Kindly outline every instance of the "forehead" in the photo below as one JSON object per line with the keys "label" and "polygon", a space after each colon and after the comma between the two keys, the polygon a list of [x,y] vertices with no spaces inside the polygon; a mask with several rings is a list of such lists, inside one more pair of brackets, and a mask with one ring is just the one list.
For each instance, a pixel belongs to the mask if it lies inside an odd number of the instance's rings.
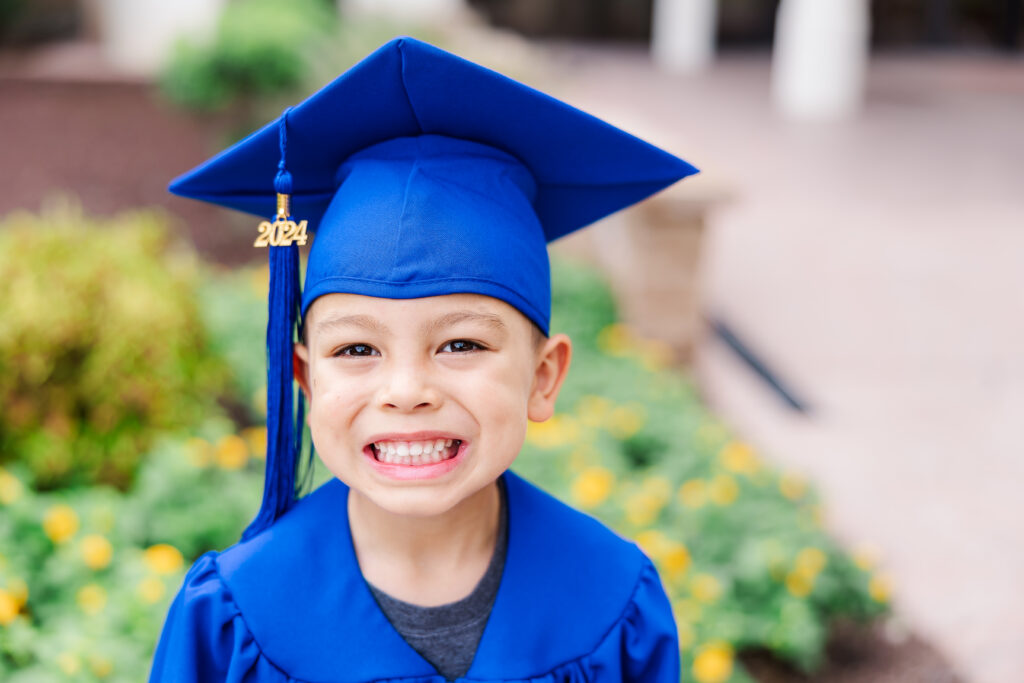
{"label": "forehead", "polygon": [[506,302],[481,294],[463,293],[406,299],[391,299],[344,293],[333,293],[319,297],[308,309],[305,325],[307,329],[314,332],[319,328],[341,324],[367,326],[375,322],[382,328],[398,328],[436,326],[438,323],[452,325],[463,322],[472,322],[510,331],[526,330],[530,323],[520,312]]}

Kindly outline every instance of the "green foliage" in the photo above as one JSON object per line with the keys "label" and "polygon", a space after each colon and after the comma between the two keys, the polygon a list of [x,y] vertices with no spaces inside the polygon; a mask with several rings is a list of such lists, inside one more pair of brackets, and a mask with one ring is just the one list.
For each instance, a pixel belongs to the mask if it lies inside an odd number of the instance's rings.
{"label": "green foliage", "polygon": [[297,88],[310,70],[317,47],[324,42],[338,21],[330,6],[322,0],[237,0],[228,4],[219,22],[214,40],[208,46],[185,41],[179,43],[171,62],[161,78],[161,88],[171,101],[188,108],[204,111],[221,109],[237,101],[276,94]]}
{"label": "green foliage", "polygon": [[56,206],[40,215],[12,214],[0,226],[0,310],[4,311],[0,335],[0,462],[19,461],[26,465],[36,489],[97,482],[123,487],[129,485],[140,457],[158,431],[195,423],[209,408],[222,383],[224,370],[206,349],[196,307],[197,265],[189,252],[174,249],[161,217],[152,213],[127,214],[107,219],[86,218],[74,205]]}
{"label": "green foliage", "polygon": [[171,599],[181,583],[187,563],[205,551],[234,543],[260,502],[263,467],[259,429],[250,440],[232,433],[232,424],[213,419],[195,428],[203,437],[166,437],[156,443],[142,465],[136,485],[128,494],[97,486],[57,492],[36,492],[26,485],[24,467],[0,471],[0,680],[25,683],[40,681],[83,681],[134,682],[146,679],[152,652]]}
{"label": "green foliage", "polygon": [[[852,558],[823,529],[821,504],[811,487],[795,472],[780,472],[705,410],[687,378],[666,365],[670,354],[661,344],[640,338],[617,321],[614,303],[603,281],[591,270],[559,262],[554,266],[554,330],[570,332],[574,342],[574,362],[553,419],[531,426],[515,471],[635,540],[655,562],[675,610],[684,662],[683,680],[704,683],[745,683],[750,680],[734,656],[743,649],[764,649],[808,672],[820,662],[830,623],[841,616],[867,620],[888,610],[884,578],[865,557]],[[191,429],[168,432],[148,450],[134,488],[126,493],[98,486],[54,493],[32,491],[24,462],[0,472],[0,679],[14,681],[63,680],[143,680],[167,606],[187,564],[204,551],[233,544],[260,504],[265,430],[261,427],[238,428],[223,419],[196,419]],[[260,422],[259,395],[264,379],[265,270],[213,275],[202,287],[200,317],[212,336],[211,350],[226,355],[234,373],[243,422]],[[110,543],[110,556],[104,561],[104,542]],[[317,481],[330,476],[320,467]]]}

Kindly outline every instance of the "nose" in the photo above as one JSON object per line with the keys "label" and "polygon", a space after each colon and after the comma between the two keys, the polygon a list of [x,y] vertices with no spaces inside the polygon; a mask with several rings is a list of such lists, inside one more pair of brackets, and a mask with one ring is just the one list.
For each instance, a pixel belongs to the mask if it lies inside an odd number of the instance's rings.
{"label": "nose", "polygon": [[423,411],[435,408],[440,404],[439,394],[433,384],[428,370],[413,362],[392,363],[386,370],[379,396],[380,407],[390,410],[403,412],[414,411]]}

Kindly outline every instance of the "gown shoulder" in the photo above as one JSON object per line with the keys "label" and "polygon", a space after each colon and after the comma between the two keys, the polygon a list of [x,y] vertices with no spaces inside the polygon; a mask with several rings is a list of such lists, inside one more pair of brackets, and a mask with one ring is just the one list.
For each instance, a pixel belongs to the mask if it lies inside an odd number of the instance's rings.
{"label": "gown shoulder", "polygon": [[217,568],[217,553],[211,551],[198,558],[187,573],[182,586],[170,607],[153,660],[149,681],[153,683],[254,683],[284,683],[291,680],[265,657],[247,626],[241,613]]}
{"label": "gown shoulder", "polygon": [[[375,680],[408,683],[445,683],[445,679],[400,637],[376,604],[358,568],[346,518],[346,487],[335,480],[302,500],[270,528],[221,552],[204,554],[194,563],[169,611],[153,663],[150,683],[225,681],[232,683],[368,683]],[[654,565],[634,543],[620,536],[595,518],[569,507],[510,471],[506,478],[509,506],[508,552],[499,591],[470,670],[462,680],[468,683],[512,681],[538,683],[678,683],[680,672],[677,632],[669,601]]]}

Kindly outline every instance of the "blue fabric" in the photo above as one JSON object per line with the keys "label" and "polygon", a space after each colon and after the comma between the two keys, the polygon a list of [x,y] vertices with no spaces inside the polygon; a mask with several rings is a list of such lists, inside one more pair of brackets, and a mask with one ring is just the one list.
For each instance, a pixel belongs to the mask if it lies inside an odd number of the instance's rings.
{"label": "blue fabric", "polygon": [[[287,166],[293,182],[292,214],[318,232],[312,247],[303,310],[319,295],[330,291],[403,298],[460,292],[479,293],[505,300],[547,331],[550,296],[546,243],[636,202],[697,171],[692,165],[592,116],[504,76],[410,37],[392,40],[288,112]],[[171,192],[267,217],[275,213],[274,177],[281,157],[278,119],[170,183]],[[399,252],[388,252],[388,246],[401,244]]]}
{"label": "blue fabric", "polygon": [[315,298],[334,291],[389,298],[411,298],[457,293],[478,293],[510,303],[547,334],[551,310],[547,243],[632,204],[697,171],[692,165],[592,116],[497,73],[409,37],[387,43],[326,86],[257,131],[170,183],[171,192],[270,218],[276,212],[276,191],[291,189],[291,216],[314,232],[300,312],[296,312],[298,260],[295,247],[271,247],[270,320],[268,326],[268,445],[265,496],[257,517],[245,534],[247,538],[272,524],[293,505],[301,419],[295,420],[287,358],[297,315],[304,314]]}
{"label": "blue fabric", "polygon": [[[445,679],[401,638],[378,607],[358,567],[347,518],[347,486],[334,479],[298,503],[269,529],[220,553],[207,553],[193,565],[169,612],[153,663],[150,683],[188,683],[200,681],[346,683],[393,680],[415,683],[442,683]],[[508,496],[508,555],[497,596],[466,681],[613,682],[677,683],[681,677],[677,633],[668,600],[655,568],[636,545],[620,537],[592,517],[568,507],[509,470],[504,475]]]}
{"label": "blue fabric", "polygon": [[496,297],[514,305],[546,332],[550,315],[549,268],[544,231],[532,207],[537,189],[532,174],[513,157],[487,145],[441,136],[425,135],[392,139],[361,151],[345,161],[339,172],[340,187],[324,215],[310,255],[303,298],[303,313],[316,298],[328,292],[350,292],[385,298],[412,298],[469,291]]}

